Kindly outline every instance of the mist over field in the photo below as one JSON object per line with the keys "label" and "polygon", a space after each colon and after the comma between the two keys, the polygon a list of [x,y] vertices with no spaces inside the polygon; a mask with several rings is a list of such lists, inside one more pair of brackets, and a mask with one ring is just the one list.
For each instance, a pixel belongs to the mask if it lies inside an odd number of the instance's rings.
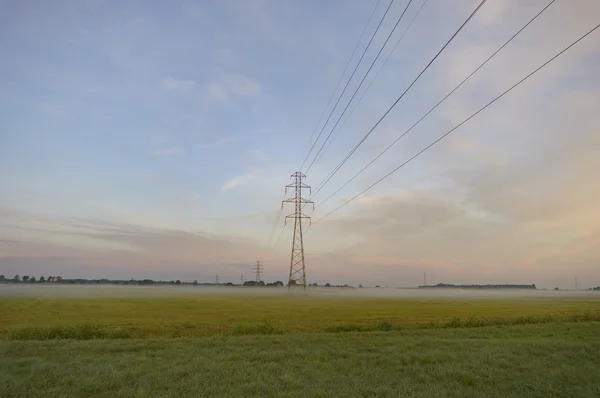
{"label": "mist over field", "polygon": [[432,299],[436,298],[487,299],[524,299],[549,298],[600,297],[600,292],[595,291],[508,289],[456,289],[442,288],[438,289],[396,288],[362,288],[310,287],[305,291],[298,289],[290,291],[286,288],[274,287],[216,287],[194,286],[177,286],[93,285],[54,285],[0,284],[0,297],[81,297],[100,298],[157,297],[204,296],[220,295],[225,296],[293,296],[319,298],[331,297],[336,298],[379,298]]}

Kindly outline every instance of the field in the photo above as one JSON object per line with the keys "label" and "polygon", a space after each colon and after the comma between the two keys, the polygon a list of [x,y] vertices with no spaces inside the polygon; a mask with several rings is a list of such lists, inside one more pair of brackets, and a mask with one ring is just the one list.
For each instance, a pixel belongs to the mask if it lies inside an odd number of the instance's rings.
{"label": "field", "polygon": [[545,296],[533,294],[526,297],[493,296],[485,297],[358,297],[315,294],[293,296],[265,290],[265,294],[216,293],[131,297],[126,295],[65,297],[62,293],[42,297],[0,297],[0,396],[257,396],[537,396],[600,396],[600,295]]}

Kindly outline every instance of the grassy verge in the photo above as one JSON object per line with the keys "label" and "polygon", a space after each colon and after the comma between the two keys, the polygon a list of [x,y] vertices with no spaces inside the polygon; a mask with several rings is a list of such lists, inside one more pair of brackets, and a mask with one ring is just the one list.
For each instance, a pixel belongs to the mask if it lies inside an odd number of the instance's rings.
{"label": "grassy verge", "polygon": [[24,340],[73,339],[85,340],[92,339],[177,337],[199,337],[215,335],[267,335],[314,332],[323,333],[383,331],[410,329],[444,329],[529,324],[600,321],[600,299],[546,299],[513,301],[501,300],[419,300],[397,299],[321,299],[274,297],[230,297],[222,296],[160,299],[6,299],[0,300],[0,339]]}
{"label": "grassy verge", "polygon": [[474,396],[499,397],[596,397],[600,395],[600,322],[484,327],[475,329],[411,330],[383,333],[379,332],[334,334],[304,333],[282,336],[216,336],[193,339],[151,339],[75,341],[0,341],[0,385],[3,396],[52,397],[65,396],[129,397],[197,397],[206,396],[251,397],[342,396],[346,397],[443,396],[469,397]]}

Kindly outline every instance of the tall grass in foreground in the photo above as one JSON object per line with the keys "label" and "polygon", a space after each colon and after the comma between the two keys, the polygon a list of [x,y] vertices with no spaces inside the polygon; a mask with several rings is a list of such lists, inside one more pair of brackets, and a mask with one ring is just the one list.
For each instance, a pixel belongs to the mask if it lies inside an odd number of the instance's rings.
{"label": "tall grass in foreground", "polygon": [[[180,325],[173,325],[167,330],[148,329],[141,327],[114,326],[97,324],[88,324],[68,326],[33,327],[23,326],[16,328],[0,329],[0,339],[11,340],[55,340],[64,339],[83,340],[106,339],[150,338],[200,337],[214,335],[228,335],[233,336],[290,334],[300,331],[279,326],[269,321],[258,321],[254,323],[248,322],[235,324],[224,330],[212,329],[188,323]],[[587,322],[600,322],[600,312],[588,311],[582,314],[505,317],[473,317],[465,318],[455,317],[448,320],[410,323],[402,322],[396,322],[392,319],[386,319],[364,322],[339,322],[311,331],[320,333],[371,332],[383,332],[408,329],[448,329],[541,324]]]}
{"label": "tall grass in foreground", "polygon": [[[499,327],[416,330],[370,333],[301,333],[285,335],[243,336],[224,338],[220,336],[198,339],[134,339],[100,340],[0,341],[0,396],[37,398],[70,397],[126,398],[131,397],[231,397],[258,398],[275,396],[283,398],[304,397],[484,397],[488,398],[555,397],[600,398],[600,322],[580,322]],[[380,326],[385,329],[394,324],[381,321]],[[254,331],[269,332],[269,326]],[[249,329],[242,328],[237,331],[247,333]]]}

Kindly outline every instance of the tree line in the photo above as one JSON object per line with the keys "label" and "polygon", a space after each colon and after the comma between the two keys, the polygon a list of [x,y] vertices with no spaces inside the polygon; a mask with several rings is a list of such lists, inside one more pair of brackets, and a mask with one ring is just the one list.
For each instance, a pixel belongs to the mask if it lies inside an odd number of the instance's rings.
{"label": "tree line", "polygon": [[0,282],[7,283],[47,283],[45,282],[54,283],[58,283],[63,282],[63,278],[60,276],[49,276],[47,277],[41,276],[37,280],[35,276],[30,276],[26,275],[22,276],[16,275],[12,278],[8,278],[4,275],[0,275]]}
{"label": "tree line", "polygon": [[[236,284],[229,282],[218,283],[214,282],[199,282],[195,280],[191,282],[178,280],[163,280],[141,279],[142,280],[130,279],[126,280],[122,279],[109,279],[105,278],[99,279],[88,279],[82,278],[66,279],[60,276],[37,277],[26,275],[16,275],[12,278],[8,278],[4,275],[0,275],[0,283],[17,283],[40,284],[48,283],[69,284],[84,284],[117,285],[166,285],[219,286],[273,287],[281,287],[288,286],[281,281],[270,282],[260,281],[246,281],[240,284]],[[322,285],[315,283],[306,285],[310,287],[329,287],[352,288],[353,286],[347,284],[343,285],[333,285],[329,283]],[[292,285],[296,282],[292,280]],[[358,286],[362,289],[362,284]]]}
{"label": "tree line", "polygon": [[436,285],[427,285],[419,286],[419,288],[447,288],[470,289],[533,289],[537,289],[535,284],[526,285],[514,284],[492,284],[480,285],[476,284],[470,285],[459,285],[439,283]]}

